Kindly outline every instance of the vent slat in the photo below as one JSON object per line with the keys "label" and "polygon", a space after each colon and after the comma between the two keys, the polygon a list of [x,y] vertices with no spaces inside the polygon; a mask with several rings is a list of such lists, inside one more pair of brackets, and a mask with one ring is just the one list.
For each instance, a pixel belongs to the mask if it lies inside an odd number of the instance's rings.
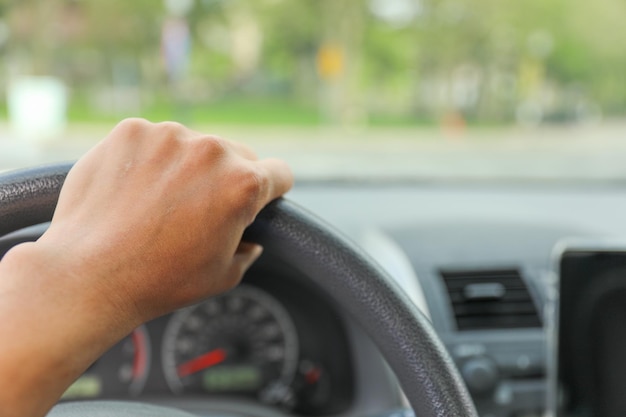
{"label": "vent slat", "polygon": [[[458,330],[473,330],[541,327],[541,323],[534,303],[522,278],[517,270],[485,270],[481,271],[441,271],[441,276],[446,286],[457,324]],[[503,288],[503,294],[495,292],[493,297],[489,297],[489,290],[484,298],[474,296],[478,292],[470,290],[480,289],[482,285],[482,289]]]}
{"label": "vent slat", "polygon": [[508,304],[498,303],[477,303],[473,305],[460,305],[454,306],[454,311],[456,316],[465,315],[509,315],[532,314],[537,314],[534,305],[526,303],[513,304],[513,303]]}
{"label": "vent slat", "polygon": [[[524,289],[519,289],[511,290],[507,289],[506,294],[502,297],[501,301],[508,302],[514,302],[529,301],[529,296],[527,291],[524,287]],[[464,304],[468,302],[471,303],[472,301],[467,300],[465,296],[462,291],[450,291],[449,294],[450,299],[453,304],[459,303]]]}
{"label": "vent slat", "polygon": [[[505,280],[501,280],[491,279],[489,280],[473,280],[472,283],[480,284],[484,284],[488,283],[497,282],[501,283],[504,287],[508,289],[512,289],[525,290],[525,286],[519,283],[520,282],[514,283],[510,283]],[[467,284],[466,280],[462,281],[460,280],[457,282],[452,283],[447,287],[451,290],[462,290]]]}
{"label": "vent slat", "polygon": [[457,321],[459,329],[466,330],[504,329],[521,328],[533,328],[542,326],[536,315],[529,317],[504,317],[478,318],[474,317],[458,318]]}

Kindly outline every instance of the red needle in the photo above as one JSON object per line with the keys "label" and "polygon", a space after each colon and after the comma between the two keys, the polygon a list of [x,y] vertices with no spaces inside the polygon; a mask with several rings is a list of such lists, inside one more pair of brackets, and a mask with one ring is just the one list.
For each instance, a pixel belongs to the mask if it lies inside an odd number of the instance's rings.
{"label": "red needle", "polygon": [[178,366],[177,369],[178,376],[182,378],[202,370],[216,365],[222,362],[226,359],[226,350],[218,348],[188,361]]}

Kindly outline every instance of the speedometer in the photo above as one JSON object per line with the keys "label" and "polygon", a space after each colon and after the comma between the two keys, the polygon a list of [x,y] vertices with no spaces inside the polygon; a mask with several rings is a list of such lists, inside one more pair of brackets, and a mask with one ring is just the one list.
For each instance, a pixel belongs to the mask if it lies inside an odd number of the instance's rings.
{"label": "speedometer", "polygon": [[284,395],[294,377],[298,360],[298,340],[294,324],[283,306],[273,297],[263,290],[247,285],[242,285],[227,293],[182,310],[173,315],[166,329],[163,344],[163,368],[170,388],[176,393],[187,392],[221,394],[241,394],[258,395],[263,401],[272,402],[271,396]]}

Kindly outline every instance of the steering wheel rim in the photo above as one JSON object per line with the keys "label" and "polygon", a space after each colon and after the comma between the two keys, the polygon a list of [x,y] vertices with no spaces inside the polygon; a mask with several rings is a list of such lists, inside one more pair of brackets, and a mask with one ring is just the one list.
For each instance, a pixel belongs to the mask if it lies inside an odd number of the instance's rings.
{"label": "steering wheel rim", "polygon": [[[472,400],[455,366],[428,320],[397,285],[369,256],[322,221],[302,208],[285,199],[277,199],[261,211],[244,236],[248,240],[262,244],[268,252],[273,253],[308,277],[348,312],[373,340],[395,373],[416,415],[422,417],[477,416]],[[25,227],[49,221],[52,217],[59,193],[71,164],[62,164],[6,173],[0,176],[0,236]]]}

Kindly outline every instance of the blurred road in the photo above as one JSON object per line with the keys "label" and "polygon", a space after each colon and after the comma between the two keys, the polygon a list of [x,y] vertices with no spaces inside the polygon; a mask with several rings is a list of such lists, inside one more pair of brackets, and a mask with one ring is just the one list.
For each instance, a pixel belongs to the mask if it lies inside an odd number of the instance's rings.
{"label": "blurred road", "polygon": [[[213,133],[250,144],[262,156],[275,156],[287,159],[299,180],[348,180],[356,178],[368,180],[400,179],[409,180],[613,180],[626,181],[626,123],[608,123],[603,125],[546,127],[532,129],[512,128],[483,128],[449,134],[435,128],[392,128],[358,129],[274,127],[193,126],[198,130]],[[14,137],[8,127],[0,124],[0,170],[16,168],[76,159],[103,137],[112,126],[94,125],[74,125],[69,127],[63,137],[43,143],[35,143]]]}

